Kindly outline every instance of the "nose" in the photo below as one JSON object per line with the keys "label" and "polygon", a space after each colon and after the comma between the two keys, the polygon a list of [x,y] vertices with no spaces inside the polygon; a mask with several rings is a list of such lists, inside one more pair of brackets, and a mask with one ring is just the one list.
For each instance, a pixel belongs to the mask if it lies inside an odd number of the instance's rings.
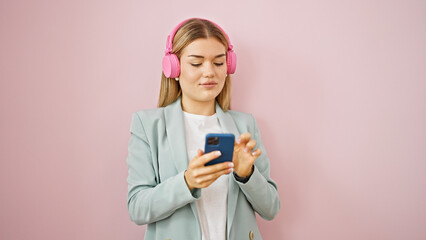
{"label": "nose", "polygon": [[210,64],[205,64],[205,66],[203,74],[205,78],[213,78],[214,76],[214,64],[212,63],[208,63]]}

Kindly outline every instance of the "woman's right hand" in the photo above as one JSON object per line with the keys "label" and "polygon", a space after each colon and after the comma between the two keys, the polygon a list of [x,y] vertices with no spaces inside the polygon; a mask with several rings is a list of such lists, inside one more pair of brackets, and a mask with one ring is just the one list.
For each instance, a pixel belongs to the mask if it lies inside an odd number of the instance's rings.
{"label": "woman's right hand", "polygon": [[233,162],[225,162],[212,165],[208,166],[205,166],[206,163],[214,159],[215,159],[221,155],[220,151],[215,151],[205,154],[202,150],[198,150],[197,156],[196,156],[189,162],[188,167],[184,174],[185,180],[188,187],[191,191],[195,188],[205,188],[212,184],[216,179],[225,174],[231,173],[233,170]]}

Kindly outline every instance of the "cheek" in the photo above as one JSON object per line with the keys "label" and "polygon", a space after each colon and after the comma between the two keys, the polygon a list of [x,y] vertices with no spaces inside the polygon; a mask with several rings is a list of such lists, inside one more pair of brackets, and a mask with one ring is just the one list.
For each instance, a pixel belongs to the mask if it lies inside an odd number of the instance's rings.
{"label": "cheek", "polygon": [[219,69],[221,70],[218,70],[218,75],[219,73],[221,77],[226,77],[227,71],[227,67],[225,66]]}
{"label": "cheek", "polygon": [[227,71],[226,67],[222,69],[218,72],[218,74],[220,79],[224,81],[225,81],[225,79],[227,75]]}
{"label": "cheek", "polygon": [[221,74],[221,76],[224,80],[226,78],[227,74],[227,70],[225,69]]}
{"label": "cheek", "polygon": [[183,64],[181,67],[181,71],[180,75],[184,77],[191,78],[195,77],[199,74],[196,68],[193,67],[187,64]]}

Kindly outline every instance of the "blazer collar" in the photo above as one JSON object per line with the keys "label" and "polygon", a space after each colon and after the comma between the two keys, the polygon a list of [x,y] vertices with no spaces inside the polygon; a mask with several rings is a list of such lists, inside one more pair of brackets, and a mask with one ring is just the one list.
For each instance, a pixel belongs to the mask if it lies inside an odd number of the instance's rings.
{"label": "blazer collar", "polygon": [[234,121],[232,117],[228,112],[224,112],[218,103],[216,101],[216,113],[219,120],[220,125],[224,133],[233,133],[235,136],[235,138],[238,138],[240,134]]}
{"label": "blazer collar", "polygon": [[182,107],[181,106],[181,98],[169,105],[165,107],[164,114],[165,114],[166,130],[167,137],[170,145],[174,159],[175,166],[179,173],[187,169],[189,160],[188,158],[186,145],[185,130]]}

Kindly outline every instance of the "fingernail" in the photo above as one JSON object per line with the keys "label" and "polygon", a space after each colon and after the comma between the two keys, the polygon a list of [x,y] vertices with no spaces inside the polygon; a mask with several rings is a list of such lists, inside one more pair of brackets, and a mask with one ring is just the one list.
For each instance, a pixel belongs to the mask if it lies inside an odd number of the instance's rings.
{"label": "fingernail", "polygon": [[220,156],[221,154],[221,152],[220,151],[216,151],[215,154],[216,156]]}
{"label": "fingernail", "polygon": [[252,156],[256,156],[257,155],[255,151],[254,153],[253,151]]}
{"label": "fingernail", "polygon": [[244,148],[244,152],[248,152],[249,151],[248,148]]}
{"label": "fingernail", "polygon": [[229,168],[228,170],[229,172],[233,172],[234,169],[233,168]]}
{"label": "fingernail", "polygon": [[236,142],[239,144],[241,143],[241,138],[238,138]]}
{"label": "fingernail", "polygon": [[232,162],[228,164],[228,167],[233,168],[234,166],[234,164]]}

